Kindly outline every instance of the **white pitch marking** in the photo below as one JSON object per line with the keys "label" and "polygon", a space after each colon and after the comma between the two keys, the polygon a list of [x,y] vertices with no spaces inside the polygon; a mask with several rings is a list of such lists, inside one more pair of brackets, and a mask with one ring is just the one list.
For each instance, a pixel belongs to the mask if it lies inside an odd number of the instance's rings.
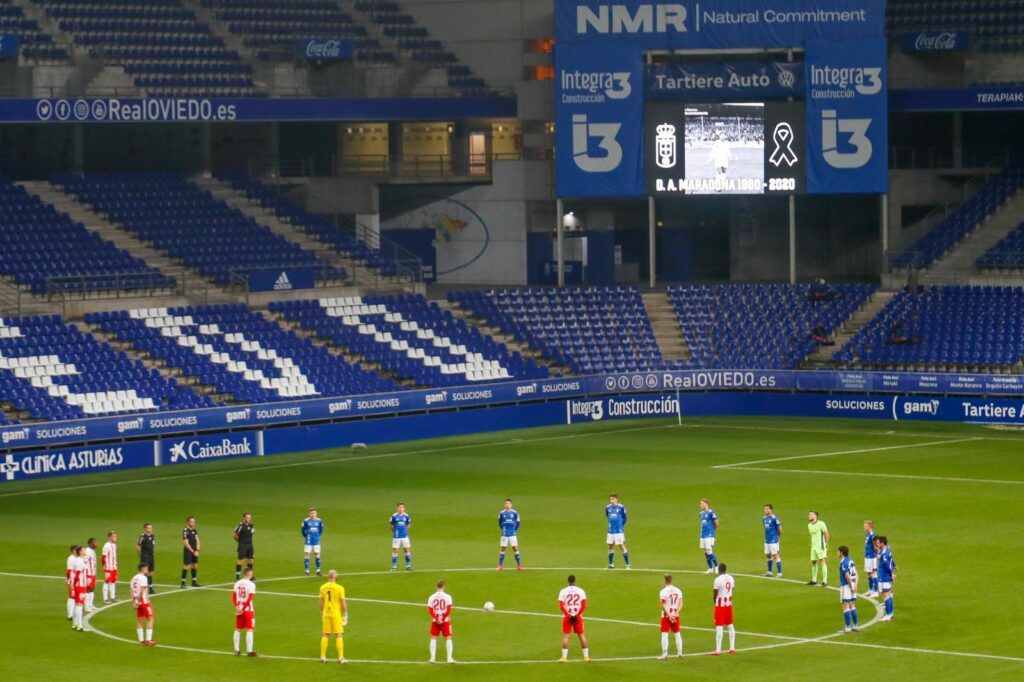
{"label": "white pitch marking", "polygon": [[[890,430],[882,431],[827,429],[812,428],[810,424],[805,428],[780,427],[760,425],[746,425],[711,421],[699,422],[695,418],[683,423],[693,428],[702,428],[722,430],[741,430],[775,432],[810,434],[901,437],[910,438],[935,437],[943,437],[953,435],[949,433],[912,431],[904,432]],[[978,440],[1004,442],[1020,442],[1022,438],[1009,435],[1003,437],[987,435],[973,437]],[[981,424],[968,422],[963,424],[974,426],[985,426]]]}
{"label": "white pitch marking", "polygon": [[743,467],[751,465],[806,459],[818,458],[896,450],[935,446],[975,441],[981,439],[976,437],[968,437],[948,440],[886,446],[820,453],[772,458],[735,463],[716,465],[711,468],[719,469]]}
{"label": "white pitch marking", "polygon": [[459,445],[384,453],[352,457],[344,457],[262,466],[249,466],[206,472],[199,472],[175,475],[161,476],[56,488],[0,493],[0,498],[74,491],[134,484],[215,476],[317,465],[334,464],[420,454],[461,450],[466,449],[496,447],[526,443],[558,440],[587,437],[607,434],[662,429],[679,428],[675,423],[666,425],[613,429],[529,439],[514,439],[496,442]]}
{"label": "white pitch marking", "polygon": [[823,475],[850,476],[937,481],[943,481],[961,483],[997,484],[1008,485],[1024,485],[1024,481],[1020,480],[979,479],[975,478],[947,477],[900,474],[893,474],[866,472],[847,472],[816,470],[758,467],[739,467],[736,471],[752,471],[789,474],[793,473]]}

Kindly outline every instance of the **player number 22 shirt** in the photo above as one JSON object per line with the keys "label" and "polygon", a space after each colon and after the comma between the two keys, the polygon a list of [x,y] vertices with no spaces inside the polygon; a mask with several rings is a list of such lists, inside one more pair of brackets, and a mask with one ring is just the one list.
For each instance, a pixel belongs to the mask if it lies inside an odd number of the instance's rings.
{"label": "player number 22 shirt", "polygon": [[576,616],[580,614],[583,609],[583,603],[587,598],[584,590],[574,585],[562,589],[559,594],[558,599],[559,603],[563,605],[565,611],[570,616]]}

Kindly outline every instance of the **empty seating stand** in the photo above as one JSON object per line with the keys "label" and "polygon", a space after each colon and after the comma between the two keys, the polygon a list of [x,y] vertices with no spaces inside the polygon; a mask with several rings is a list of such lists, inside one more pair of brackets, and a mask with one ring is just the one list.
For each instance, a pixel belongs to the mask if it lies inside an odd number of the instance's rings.
{"label": "empty seating stand", "polygon": [[1012,371],[1019,374],[1024,351],[1024,289],[1017,287],[982,286],[939,286],[924,288],[918,291],[903,290],[835,355],[836,360],[852,366],[887,370],[950,371]]}
{"label": "empty seating stand", "polygon": [[1019,271],[1024,268],[1024,223],[1021,223],[984,254],[976,260],[976,265],[980,268],[995,270],[1012,270]]}
{"label": "empty seating stand", "polygon": [[398,390],[395,383],[333,354],[241,305],[224,305],[184,308],[163,308],[97,313],[86,318],[140,351],[144,351],[223,393],[231,394],[236,401],[262,403],[317,397],[338,396]]}
{"label": "empty seating stand", "polygon": [[165,275],[76,222],[35,196],[4,178],[0,178],[0,275],[6,276],[38,295],[74,292],[93,292],[105,290],[161,290],[174,287],[175,279]]}
{"label": "empty seating stand", "polygon": [[972,231],[997,210],[1024,185],[1024,168],[1016,165],[1004,170],[984,183],[979,190],[931,229],[908,250],[898,255],[894,263],[897,267],[927,267]]}
{"label": "empty seating stand", "polygon": [[419,295],[328,298],[316,300],[273,303],[270,308],[331,342],[378,364],[385,370],[423,386],[439,387],[508,380],[528,380],[548,377],[548,371],[482,333]]}
{"label": "empty seating stand", "polygon": [[76,45],[88,50],[90,56],[109,65],[122,66],[137,87],[157,96],[216,96],[237,97],[266,96],[252,81],[252,67],[242,62],[238,53],[227,48],[222,39],[211,32],[181,0],[89,0],[85,2],[70,0],[31,0],[40,5],[61,30],[71,35]]}
{"label": "empty seating stand", "polygon": [[214,402],[130,358],[72,326],[64,324],[58,316],[34,317],[0,319],[0,400],[11,403],[14,410],[28,412],[33,419],[53,420],[214,406]]}
{"label": "empty seating stand", "polygon": [[346,273],[273,232],[178,175],[172,174],[112,174],[108,175],[65,175],[54,177],[53,183],[139,237],[221,285],[225,285],[242,280],[249,271],[262,269],[315,268],[320,281],[344,279]]}
{"label": "empty seating stand", "polygon": [[872,285],[852,284],[831,285],[832,300],[810,300],[811,285],[701,285],[670,287],[668,293],[678,316],[683,336],[693,355],[693,365],[702,368],[766,369],[793,369],[817,348],[811,332],[819,325],[830,335],[864,303],[873,291]]}
{"label": "empty seating stand", "polygon": [[970,33],[974,48],[990,51],[1018,51],[1024,48],[1024,0],[888,0],[887,9],[889,30],[891,34],[925,31],[942,31],[961,30]]}
{"label": "empty seating stand", "polygon": [[448,295],[450,300],[472,311],[475,316],[537,350],[545,356],[582,374],[660,369],[669,366],[661,357],[639,290],[628,287],[590,287],[577,289],[509,289],[454,292]]}
{"label": "empty seating stand", "polygon": [[70,57],[70,53],[66,47],[56,44],[51,35],[42,30],[37,22],[26,17],[23,10],[12,0],[0,0],[0,34],[15,35],[19,38],[19,51],[22,57],[29,61],[41,63],[56,62],[66,62]]}

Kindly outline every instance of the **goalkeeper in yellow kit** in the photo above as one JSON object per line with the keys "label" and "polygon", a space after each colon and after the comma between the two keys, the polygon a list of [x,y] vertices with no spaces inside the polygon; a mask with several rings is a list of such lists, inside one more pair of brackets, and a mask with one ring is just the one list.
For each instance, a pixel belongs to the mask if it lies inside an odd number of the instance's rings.
{"label": "goalkeeper in yellow kit", "polygon": [[335,634],[338,659],[339,663],[345,664],[343,635],[344,629],[348,621],[348,614],[344,588],[337,583],[338,572],[331,569],[328,573],[328,581],[319,589],[319,601],[323,624],[320,648],[320,662],[326,662],[326,655],[330,636]]}

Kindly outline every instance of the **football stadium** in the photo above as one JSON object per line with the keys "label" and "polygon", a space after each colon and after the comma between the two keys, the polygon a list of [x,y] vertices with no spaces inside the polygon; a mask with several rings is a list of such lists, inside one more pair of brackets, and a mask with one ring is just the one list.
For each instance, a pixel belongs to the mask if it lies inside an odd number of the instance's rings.
{"label": "football stadium", "polygon": [[0,0],[0,602],[1,676],[13,680],[371,679],[572,679],[577,677],[802,680],[863,675],[915,680],[1024,679],[1020,577],[1024,562],[1024,0]]}

